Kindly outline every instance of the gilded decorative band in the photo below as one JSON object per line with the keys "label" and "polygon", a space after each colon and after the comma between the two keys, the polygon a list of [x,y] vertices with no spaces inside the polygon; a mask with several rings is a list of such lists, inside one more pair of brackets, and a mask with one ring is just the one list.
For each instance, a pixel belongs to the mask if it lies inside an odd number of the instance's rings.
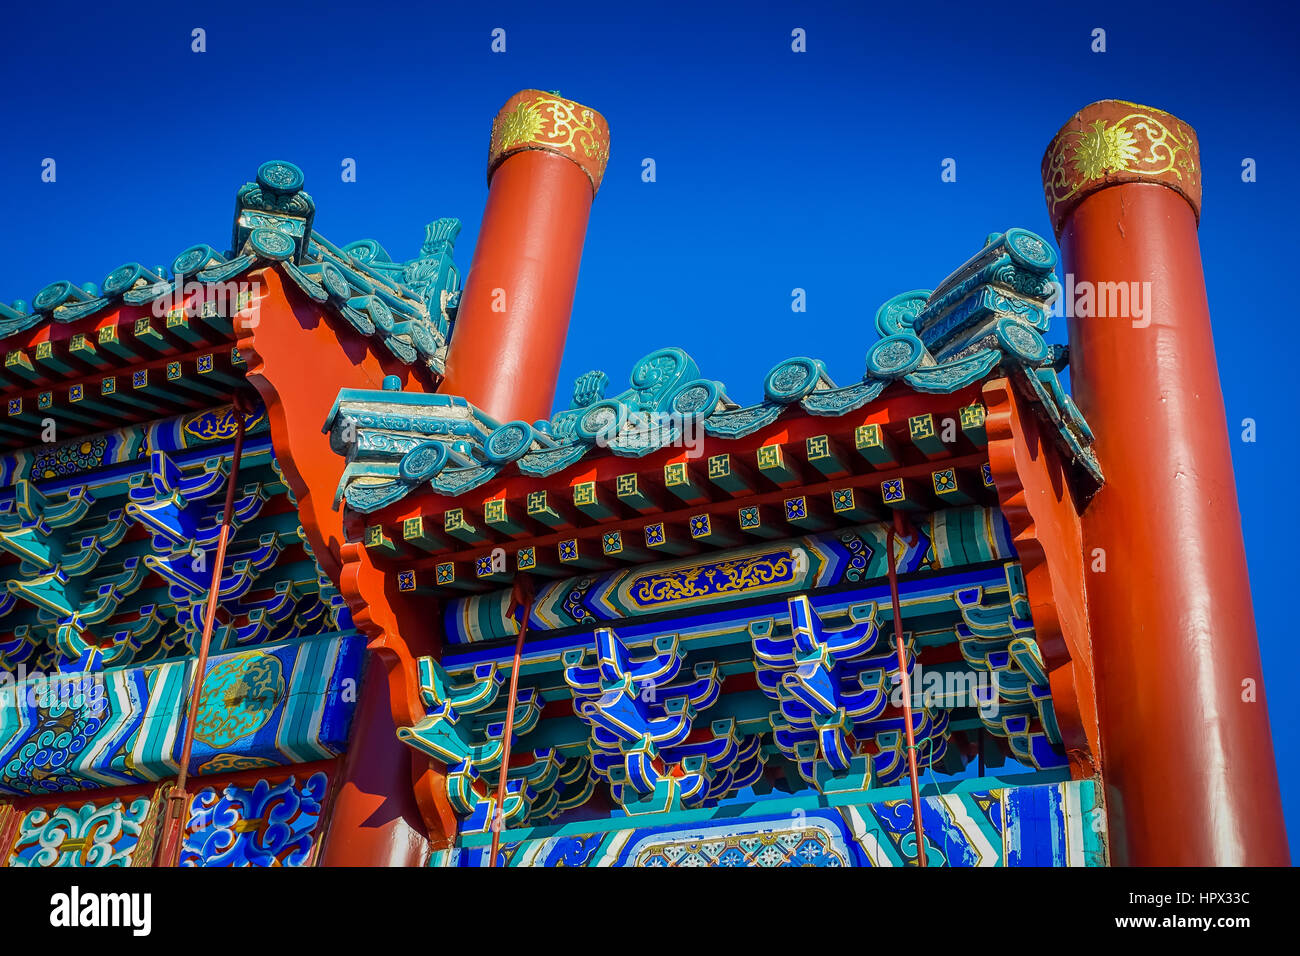
{"label": "gilded decorative band", "polygon": [[510,98],[496,116],[492,129],[488,172],[489,182],[498,165],[507,157],[522,150],[544,150],[556,153],[576,163],[588,176],[594,193],[598,190],[609,156],[610,135],[607,123],[602,115],[586,106],[551,93],[535,90],[523,90]]}
{"label": "gilded decorative band", "polygon": [[1199,221],[1201,198],[1201,173],[1197,138],[1194,129],[1168,112],[1125,101],[1103,100],[1084,107],[1052,139],[1042,161],[1042,176],[1047,206],[1054,230],[1059,235],[1067,215],[1084,197],[1106,186],[1132,182],[1152,182],[1170,187],[1186,197]]}

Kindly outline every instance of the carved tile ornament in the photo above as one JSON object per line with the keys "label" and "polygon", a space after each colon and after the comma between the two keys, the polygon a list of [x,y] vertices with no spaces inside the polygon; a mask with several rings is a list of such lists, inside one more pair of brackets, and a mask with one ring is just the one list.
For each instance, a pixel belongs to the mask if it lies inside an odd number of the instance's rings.
{"label": "carved tile ornament", "polygon": [[[680,348],[665,348],[649,354],[634,367],[627,389],[608,396],[609,376],[595,370],[578,378],[570,405],[546,422],[495,422],[458,396],[343,389],[325,423],[335,451],[346,459],[335,502],[360,513],[372,513],[400,500],[421,484],[451,497],[474,489],[509,471],[541,477],[557,474],[593,452],[637,459],[676,442],[687,429],[700,429],[716,438],[735,439],[755,433],[786,413],[838,417],[871,404],[895,381],[922,393],[951,393],[994,375],[1011,375],[1049,424],[1086,497],[1104,481],[1087,426],[1056,378],[1064,355],[1046,343],[1051,304],[1061,291],[1055,279],[1056,252],[1046,240],[1022,228],[990,235],[981,249],[935,290],[916,290],[889,299],[877,312],[875,323],[880,339],[867,350],[862,380],[842,387],[830,379],[822,361],[800,356],[777,364],[765,377],[763,402],[743,408],[729,398],[722,383],[702,377],[694,360]],[[526,110],[500,136],[521,137],[534,126]]]}
{"label": "carved tile ornament", "polygon": [[1104,100],[1087,106],[1077,114],[1055,135],[1042,161],[1042,175],[1049,214],[1058,235],[1069,211],[1090,193],[1106,185],[1129,182],[1156,182],[1174,189],[1186,197],[1199,218],[1202,191],[1198,141],[1193,128],[1167,112],[1120,100]]}

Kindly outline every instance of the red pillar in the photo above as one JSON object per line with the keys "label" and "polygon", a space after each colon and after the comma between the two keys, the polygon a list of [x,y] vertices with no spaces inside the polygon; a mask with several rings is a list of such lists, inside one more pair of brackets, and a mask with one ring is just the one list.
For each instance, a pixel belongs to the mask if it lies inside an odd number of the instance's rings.
{"label": "red pillar", "polygon": [[510,98],[494,120],[489,159],[489,193],[477,245],[450,342],[441,393],[459,395],[500,421],[549,419],[570,315],[590,208],[608,159],[609,133],[605,119],[597,112],[553,94],[527,89]]}
{"label": "red pillar", "polygon": [[334,802],[320,866],[422,866],[427,863],[430,847],[412,791],[412,749],[396,738],[390,706],[389,688],[381,662],[372,655],[367,668],[350,739],[338,795]]}
{"label": "red pillar", "polygon": [[[1101,101],[1083,109],[1054,138],[1042,163],[1047,202],[1064,256],[1074,397],[1093,429],[1107,484],[1083,514],[1088,603],[1095,665],[1103,766],[1114,862],[1133,865],[1287,865],[1288,855],[1224,412],[1196,232],[1200,206],[1200,163],[1195,132],[1171,114],[1121,101]],[[1130,300],[1125,309],[1120,288],[1100,283],[1125,283]]]}
{"label": "red pillar", "polygon": [[424,714],[413,677],[405,694],[386,681],[384,654],[393,656],[414,674],[414,659],[438,649],[432,619],[410,611],[418,596],[400,594],[394,580],[372,564],[364,546],[346,544],[345,514],[331,505],[342,465],[320,428],[341,387],[377,389],[386,376],[397,375],[412,392],[423,388],[410,367],[353,332],[323,318],[319,306],[306,298],[276,267],[252,273],[252,280],[262,293],[256,307],[234,318],[238,346],[246,361],[246,374],[265,402],[276,458],[296,498],[299,518],[313,557],[347,597],[356,624],[371,640],[367,666],[321,862],[325,865],[422,865],[430,850],[425,834],[442,837],[423,814],[411,778],[430,763],[396,738],[395,720]]}

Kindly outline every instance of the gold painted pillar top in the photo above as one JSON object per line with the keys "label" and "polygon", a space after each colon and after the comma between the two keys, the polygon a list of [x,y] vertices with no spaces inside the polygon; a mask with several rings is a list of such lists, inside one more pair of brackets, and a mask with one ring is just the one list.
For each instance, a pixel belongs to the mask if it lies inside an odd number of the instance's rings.
{"label": "gold painted pillar top", "polygon": [[589,178],[594,193],[598,190],[609,157],[610,135],[608,125],[601,113],[554,93],[530,89],[521,91],[510,98],[496,116],[492,129],[488,170],[489,182],[498,165],[507,157],[522,150],[543,150],[556,153],[576,163]]}
{"label": "gold painted pillar top", "polygon": [[1052,139],[1042,161],[1042,176],[1049,215],[1058,238],[1068,213],[1086,196],[1106,186],[1134,182],[1151,182],[1170,187],[1185,197],[1199,221],[1201,201],[1201,174],[1198,142],[1194,129],[1176,117],[1161,110],[1121,100],[1102,100],[1085,107],[1073,116]]}

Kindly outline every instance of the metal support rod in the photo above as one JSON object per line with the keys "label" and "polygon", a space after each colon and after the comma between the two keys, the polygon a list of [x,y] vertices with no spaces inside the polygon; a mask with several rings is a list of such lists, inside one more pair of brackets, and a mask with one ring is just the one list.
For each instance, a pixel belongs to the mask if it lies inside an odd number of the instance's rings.
{"label": "metal support rod", "polygon": [[523,611],[519,634],[515,646],[508,697],[508,705],[503,733],[503,749],[500,774],[492,823],[492,840],[488,866],[493,868],[496,864],[501,830],[504,824],[503,810],[506,793],[508,773],[522,653],[532,604],[532,598],[530,593],[523,601],[521,606]]}
{"label": "metal support rod", "polygon": [[903,636],[901,606],[898,587],[896,559],[894,545],[902,519],[902,512],[895,512],[894,524],[889,527],[887,536],[888,578],[892,605],[895,646],[900,676],[906,733],[907,751],[915,834],[917,842],[917,866],[926,867],[925,843],[921,813],[918,766],[911,700],[911,684],[906,662]]}
{"label": "metal support rod", "polygon": [[204,623],[193,678],[177,779],[168,797],[163,845],[158,858],[158,865],[176,865],[179,853],[180,833],[179,821],[183,811],[196,724],[219,596],[219,591],[231,529],[235,491],[237,485],[245,431],[245,414],[237,395],[232,407],[237,425],[217,547],[211,585],[205,609]]}

